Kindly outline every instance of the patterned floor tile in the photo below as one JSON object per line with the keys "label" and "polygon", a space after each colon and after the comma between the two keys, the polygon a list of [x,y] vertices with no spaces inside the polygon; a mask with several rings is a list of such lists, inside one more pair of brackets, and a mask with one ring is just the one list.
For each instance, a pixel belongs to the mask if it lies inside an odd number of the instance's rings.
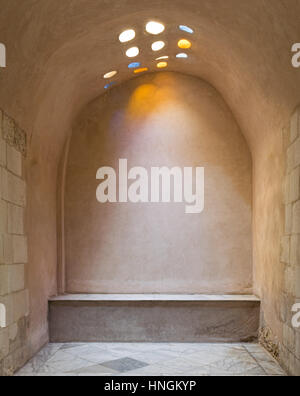
{"label": "patterned floor tile", "polygon": [[120,359],[108,362],[104,362],[102,365],[108,368],[110,368],[121,373],[123,373],[141,368],[148,366],[148,364],[131,358],[122,358],[124,359]]}
{"label": "patterned floor tile", "polygon": [[183,343],[72,343],[65,344],[50,344],[41,351],[22,369],[15,376],[284,376],[284,372],[278,364],[259,344],[205,344]]}
{"label": "patterned floor tile", "polygon": [[229,375],[246,374],[250,372],[254,373],[255,369],[259,373],[263,374],[264,372],[255,362],[254,360],[248,361],[228,358],[228,359],[221,360],[209,365],[210,373],[225,374]]}
{"label": "patterned floor tile", "polygon": [[58,351],[55,355],[48,360],[39,370],[39,372],[44,373],[60,373],[58,372],[65,373],[72,372],[79,369],[82,369],[91,365],[92,363],[86,360],[71,355],[63,351]]}
{"label": "patterned floor tile", "polygon": [[110,368],[100,365],[93,365],[86,367],[82,368],[72,371],[73,374],[80,375],[96,375],[100,376],[101,375],[110,375],[117,374],[118,372]]}
{"label": "patterned floor tile", "polygon": [[68,343],[66,344],[61,344],[61,348],[59,349],[64,350],[71,349],[76,347],[80,347],[85,345],[87,344],[81,343]]}
{"label": "patterned floor tile", "polygon": [[257,344],[249,343],[245,343],[247,344],[243,344],[243,345],[247,351],[248,350],[251,353],[260,353],[265,352],[264,348],[261,345]]}
{"label": "patterned floor tile", "polygon": [[35,357],[28,362],[19,372],[19,374],[26,374],[37,373],[46,362],[60,350],[61,346],[60,344],[48,344],[48,345],[44,347],[41,351],[37,353]]}
{"label": "patterned floor tile", "polygon": [[265,371],[267,375],[285,375],[285,373],[283,369],[279,366],[277,362],[269,353],[265,352],[260,352],[262,353],[253,353],[253,357],[264,370]]}
{"label": "patterned floor tile", "polygon": [[133,355],[134,359],[136,359],[144,362],[150,365],[167,361],[169,361],[178,357],[178,352],[165,350],[157,350],[153,351],[146,351],[142,353],[135,354]]}
{"label": "patterned floor tile", "polygon": [[84,346],[79,346],[67,349],[65,352],[72,355],[77,357],[88,361],[94,363],[101,363],[117,359],[124,356],[119,353],[113,350],[101,349],[101,346],[97,345],[82,345]]}

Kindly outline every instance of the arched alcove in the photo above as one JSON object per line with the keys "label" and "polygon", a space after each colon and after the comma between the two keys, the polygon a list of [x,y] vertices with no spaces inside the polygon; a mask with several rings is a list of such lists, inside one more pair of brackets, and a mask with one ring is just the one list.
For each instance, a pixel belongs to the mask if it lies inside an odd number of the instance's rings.
{"label": "arched alcove", "polygon": [[[65,291],[73,293],[187,293],[252,294],[252,166],[251,155],[246,142],[231,112],[218,92],[203,80],[176,73],[154,73],[126,83],[89,104],[74,124],[66,167],[64,201],[64,227],[66,284]],[[119,159],[128,159],[128,169],[139,165],[150,171],[152,167],[182,168],[187,167],[205,167],[205,211],[197,214],[185,214],[185,203],[112,203],[100,204],[96,199],[97,182],[96,175],[98,168],[108,166],[116,169],[118,175]]]}
{"label": "arched alcove", "polygon": [[[18,326],[23,342],[22,360],[30,357],[48,341],[48,298],[57,294],[57,209],[57,169],[72,123],[81,109],[104,92],[103,74],[114,68],[120,69],[118,80],[120,84],[132,77],[118,39],[120,31],[129,26],[136,28],[140,45],[145,49],[151,41],[142,34],[146,21],[154,18],[163,21],[167,27],[165,34],[171,54],[175,55],[179,23],[190,24],[195,30],[191,58],[185,62],[178,61],[169,63],[169,71],[187,73],[205,80],[217,88],[229,106],[247,139],[253,158],[253,249],[254,291],[262,300],[262,325],[271,328],[274,335],[285,348],[280,355],[286,366],[296,370],[295,358],[289,349],[290,332],[285,325],[290,313],[290,303],[284,294],[286,279],[289,275],[280,256],[280,242],[284,227],[283,187],[285,174],[284,163],[288,156],[284,148],[282,128],[288,125],[290,116],[299,102],[300,72],[291,66],[291,48],[293,43],[299,42],[300,30],[299,19],[300,1],[286,0],[275,2],[272,6],[260,0],[200,0],[141,1],[131,0],[110,2],[95,0],[46,0],[38,2],[34,0],[1,0],[0,26],[1,40],[7,48],[7,67],[0,72],[0,107],[26,132],[28,145],[23,175],[27,187],[26,214],[26,233],[28,244],[28,261],[25,266],[25,287],[29,292],[30,302],[28,311],[24,308],[20,314],[28,318],[28,326]],[[7,356],[15,368],[21,364],[19,354]],[[153,66],[151,53],[145,51],[143,61]],[[289,255],[289,243],[285,243],[285,254]],[[28,329],[28,336],[24,342],[25,329]],[[12,310],[16,304],[12,299]]]}

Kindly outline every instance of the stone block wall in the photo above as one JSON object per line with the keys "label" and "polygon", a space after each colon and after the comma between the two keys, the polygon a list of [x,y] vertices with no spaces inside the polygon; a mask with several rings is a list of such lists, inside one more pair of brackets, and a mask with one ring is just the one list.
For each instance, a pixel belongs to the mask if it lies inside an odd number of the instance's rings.
{"label": "stone block wall", "polygon": [[287,160],[284,197],[285,213],[285,228],[281,243],[281,262],[284,272],[284,280],[282,289],[281,304],[281,321],[283,326],[282,339],[279,348],[279,355],[281,363],[288,372],[293,375],[300,375],[300,328],[294,328],[292,324],[292,318],[295,313],[292,312],[292,308],[296,303],[300,303],[300,108],[298,108],[291,117],[291,121],[289,126],[284,134],[284,142]]}
{"label": "stone block wall", "polygon": [[26,201],[26,187],[24,169],[24,164],[26,153],[26,133],[21,130],[13,119],[0,110],[0,306],[2,314],[0,320],[0,375],[12,375],[15,370],[23,365],[27,359],[27,351],[26,346],[29,306],[29,298],[26,286],[27,242],[24,220]]}

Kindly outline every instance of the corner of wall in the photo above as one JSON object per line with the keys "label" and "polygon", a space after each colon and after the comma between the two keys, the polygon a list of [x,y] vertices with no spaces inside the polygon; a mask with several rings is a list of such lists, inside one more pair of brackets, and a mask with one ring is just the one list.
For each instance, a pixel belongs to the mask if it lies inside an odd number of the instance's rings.
{"label": "corner of wall", "polygon": [[58,241],[57,250],[58,263],[57,268],[57,276],[58,294],[64,294],[66,289],[65,272],[65,242],[64,238],[65,232],[64,215],[65,207],[65,190],[66,170],[68,159],[71,137],[71,133],[65,144],[58,168],[57,189],[57,243]]}

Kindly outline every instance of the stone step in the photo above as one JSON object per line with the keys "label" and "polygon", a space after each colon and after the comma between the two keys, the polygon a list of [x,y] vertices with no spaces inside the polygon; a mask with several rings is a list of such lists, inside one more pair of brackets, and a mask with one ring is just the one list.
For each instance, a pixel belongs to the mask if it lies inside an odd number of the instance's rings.
{"label": "stone step", "polygon": [[256,340],[258,336],[260,310],[260,300],[254,296],[238,295],[142,295],[93,294],[77,295],[73,294],[50,298],[49,305],[50,337],[51,342],[244,342]]}

